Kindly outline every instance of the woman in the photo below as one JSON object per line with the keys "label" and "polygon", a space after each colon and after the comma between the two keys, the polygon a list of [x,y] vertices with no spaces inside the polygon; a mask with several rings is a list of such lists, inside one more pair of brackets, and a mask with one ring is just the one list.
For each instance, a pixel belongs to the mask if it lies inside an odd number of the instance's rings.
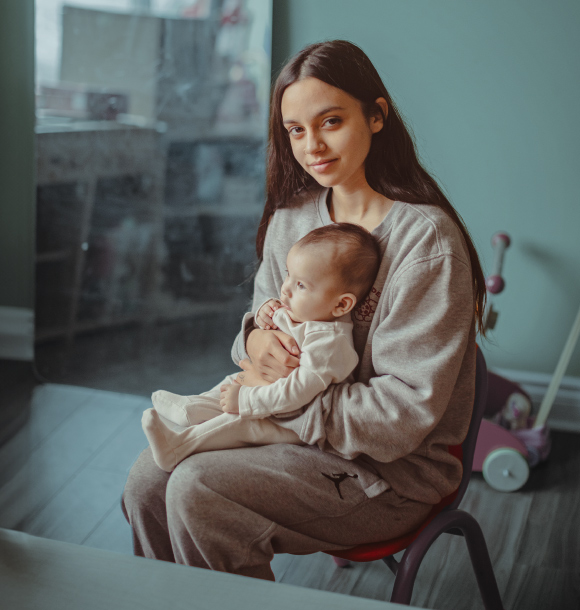
{"label": "woman", "polygon": [[[379,239],[383,259],[371,295],[354,311],[354,342],[361,361],[353,379],[330,387],[299,413],[276,423],[295,431],[308,446],[278,445],[202,453],[186,459],[170,475],[156,467],[147,449],[131,469],[124,495],[124,511],[133,529],[135,554],[184,564],[273,580],[270,562],[274,553],[307,553],[338,550],[400,536],[419,525],[435,503],[458,487],[462,464],[448,453],[448,446],[461,443],[467,433],[474,390],[476,324],[480,329],[485,291],[482,271],[467,229],[439,188],[419,163],[411,137],[370,60],[357,46],[343,40],[309,45],[285,66],[275,84],[271,107],[267,202],[256,242],[261,264],[255,280],[253,308],[279,292],[285,277],[285,258],[292,244],[314,228],[337,221],[363,225]],[[300,364],[293,339],[277,331],[256,329],[250,312],[232,349],[233,360],[245,368],[238,381],[248,385],[275,381]]]}

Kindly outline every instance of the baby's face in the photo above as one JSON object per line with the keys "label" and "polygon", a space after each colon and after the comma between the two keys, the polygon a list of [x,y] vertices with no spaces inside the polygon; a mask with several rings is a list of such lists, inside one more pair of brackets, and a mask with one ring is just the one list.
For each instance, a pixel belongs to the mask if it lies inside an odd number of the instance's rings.
{"label": "baby's face", "polygon": [[347,312],[344,308],[343,297],[345,293],[332,267],[332,253],[324,250],[319,247],[307,246],[303,247],[295,246],[290,251],[287,258],[287,275],[282,287],[280,298],[292,320],[296,322],[315,321],[332,321]]}

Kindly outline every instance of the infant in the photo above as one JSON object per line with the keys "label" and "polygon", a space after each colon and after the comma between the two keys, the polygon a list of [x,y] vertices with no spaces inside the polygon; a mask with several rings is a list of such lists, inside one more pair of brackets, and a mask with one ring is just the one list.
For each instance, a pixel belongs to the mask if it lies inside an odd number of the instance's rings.
{"label": "infant", "polygon": [[304,444],[295,432],[277,425],[276,420],[306,405],[331,384],[341,382],[348,378],[358,363],[358,357],[353,345],[351,311],[370,291],[380,264],[380,251],[377,241],[365,228],[349,223],[335,223],[311,231],[293,246],[287,255],[287,273],[278,298],[269,299],[258,308],[254,318],[254,325],[265,330],[279,329],[295,339],[300,350],[300,365],[285,378],[254,387],[241,386],[236,380],[236,374],[230,375],[212,389],[200,395],[182,396],[161,390],[152,394],[153,408],[145,410],[142,420],[143,429],[149,441],[155,461],[160,468],[170,473],[185,457],[198,452],[279,443]]}

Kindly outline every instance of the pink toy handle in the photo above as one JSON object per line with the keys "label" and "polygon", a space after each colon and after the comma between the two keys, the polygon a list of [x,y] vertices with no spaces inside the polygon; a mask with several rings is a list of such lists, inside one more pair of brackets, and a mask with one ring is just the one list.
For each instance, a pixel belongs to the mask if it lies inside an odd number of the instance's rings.
{"label": "pink toy handle", "polygon": [[489,292],[493,294],[498,294],[502,292],[505,286],[505,282],[501,275],[505,251],[510,246],[511,240],[508,234],[503,232],[497,232],[492,238],[491,242],[495,252],[492,274],[486,278],[486,287]]}

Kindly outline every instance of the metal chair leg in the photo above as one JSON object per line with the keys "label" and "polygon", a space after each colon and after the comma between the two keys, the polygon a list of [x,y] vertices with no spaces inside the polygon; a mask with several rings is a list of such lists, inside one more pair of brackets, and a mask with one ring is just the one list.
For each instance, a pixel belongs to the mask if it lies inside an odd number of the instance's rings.
{"label": "metal chair leg", "polygon": [[473,517],[464,511],[458,509],[440,513],[407,549],[400,562],[391,598],[391,602],[409,605],[410,603],[415,579],[422,560],[432,544],[441,534],[451,529],[457,529],[461,530],[466,540],[470,556],[484,605],[486,610],[503,610],[503,607],[484,537],[479,525]]}
{"label": "metal chair leg", "polygon": [[479,524],[469,513],[464,513],[465,517],[465,521],[469,526],[461,529],[463,530],[471,560],[482,598],[486,610],[503,610],[503,606],[501,600],[496,580],[483,533]]}
{"label": "metal chair leg", "polygon": [[393,573],[396,577],[399,567],[399,562],[391,555],[392,556],[384,557],[382,560],[389,568]]}

